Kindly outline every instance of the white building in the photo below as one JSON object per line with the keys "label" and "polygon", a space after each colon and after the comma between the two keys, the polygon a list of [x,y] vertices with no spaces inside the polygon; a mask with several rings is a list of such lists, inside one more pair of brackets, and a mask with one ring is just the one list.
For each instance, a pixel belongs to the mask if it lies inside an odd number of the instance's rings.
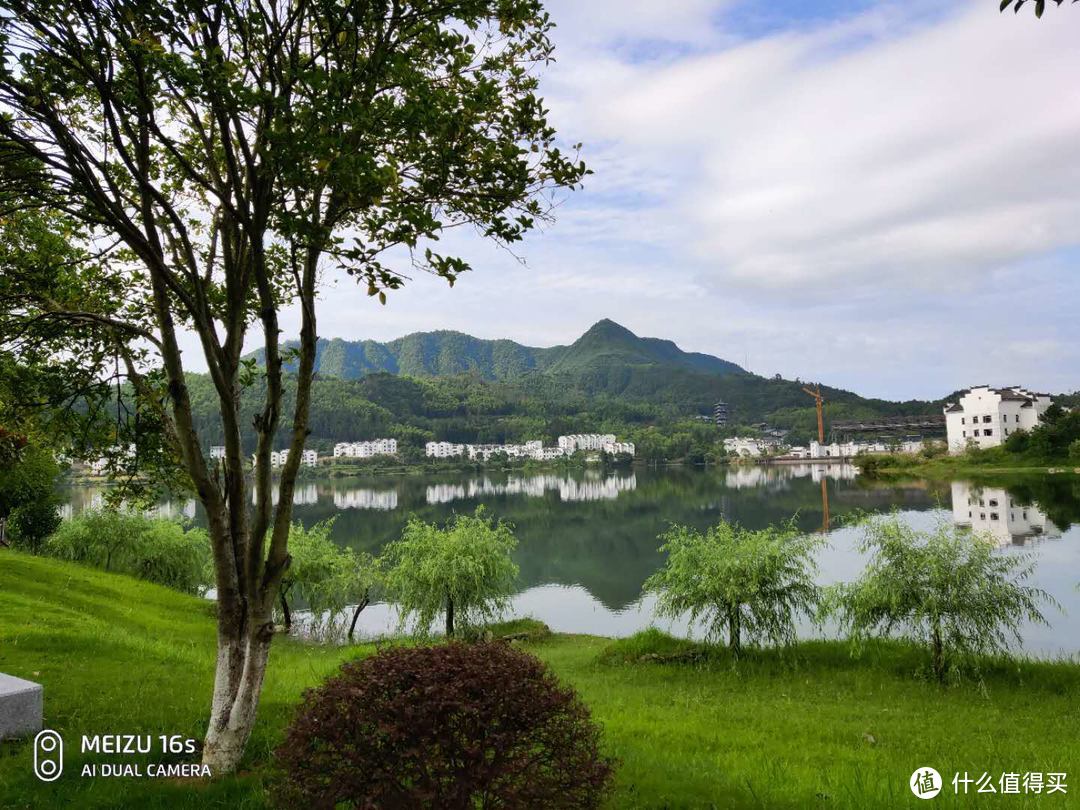
{"label": "white building", "polygon": [[463,444],[456,444],[448,442],[427,442],[425,446],[426,457],[439,458],[459,457],[465,454],[467,447]]}
{"label": "white building", "polygon": [[605,445],[616,443],[617,438],[614,434],[573,434],[558,437],[558,445],[566,455],[571,455],[579,450],[603,450]]}
{"label": "white building", "polygon": [[215,460],[220,459],[224,459],[226,455],[226,450],[225,446],[212,446],[210,449],[210,459]]}
{"label": "white building", "polygon": [[334,458],[356,458],[360,459],[386,455],[395,455],[398,451],[396,439],[386,438],[381,438],[368,441],[350,442],[344,442],[336,444],[333,452]]}
{"label": "white building", "polygon": [[949,450],[953,453],[960,453],[969,446],[985,448],[1001,445],[1010,435],[1019,430],[1029,431],[1039,425],[1043,415],[1052,403],[1049,395],[1032,392],[1018,386],[997,389],[986,386],[978,386],[960,393],[959,400],[944,407]]}
{"label": "white building", "polygon": [[136,456],[136,445],[132,443],[125,448],[114,445],[107,450],[107,455],[97,459],[90,464],[91,474],[98,476],[104,475],[112,471],[114,467],[121,468],[130,463]]}
{"label": "white building", "polygon": [[612,455],[624,454],[628,454],[632,456],[635,454],[635,445],[631,442],[621,442],[615,441],[606,444],[602,447],[603,451]]}
{"label": "white building", "polygon": [[736,455],[742,457],[759,457],[766,451],[766,446],[761,440],[755,437],[732,437],[724,439],[723,444],[724,448],[727,453]]}
{"label": "white building", "polygon": [[958,525],[967,526],[980,535],[992,537],[999,546],[1022,545],[1037,539],[1056,539],[1061,537],[1061,531],[1036,506],[1018,504],[1005,488],[976,487],[964,482],[953,482],[952,487],[953,519]]}
{"label": "white building", "polygon": [[[287,449],[276,451],[271,451],[270,456],[270,467],[274,469],[284,466],[288,457],[289,450]],[[302,466],[315,467],[318,463],[318,454],[316,450],[312,449],[306,449],[302,451],[301,460]],[[256,458],[254,453],[252,459],[253,466],[256,462]]]}
{"label": "white building", "polygon": [[895,451],[909,454],[919,452],[924,446],[924,440],[905,440],[898,442],[857,442],[853,441],[823,445],[815,441],[811,441],[809,449],[809,458],[815,459],[826,458],[852,458],[859,455],[876,454],[885,454]]}

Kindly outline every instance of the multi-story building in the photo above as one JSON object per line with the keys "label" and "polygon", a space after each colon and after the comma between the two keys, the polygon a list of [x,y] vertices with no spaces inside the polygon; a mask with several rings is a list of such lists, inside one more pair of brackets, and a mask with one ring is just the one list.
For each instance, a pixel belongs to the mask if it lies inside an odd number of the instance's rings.
{"label": "multi-story building", "polygon": [[603,446],[603,451],[612,455],[625,454],[632,456],[635,454],[635,445],[631,442],[620,442],[617,441],[608,443]]}
{"label": "multi-story building", "polygon": [[368,441],[350,442],[343,442],[335,445],[333,453],[335,458],[370,458],[385,455],[395,455],[398,451],[396,439],[382,438]]}
{"label": "multi-story building", "polygon": [[760,439],[756,437],[733,437],[724,439],[723,445],[726,452],[742,457],[757,457],[762,455],[767,449],[767,445]]}
{"label": "multi-story building", "polygon": [[[284,466],[288,457],[289,450],[287,449],[276,451],[271,451],[270,456],[270,467],[274,469]],[[304,449],[301,455],[301,463],[303,466],[314,467],[318,465],[318,454],[316,450],[312,449]],[[255,456],[253,453],[252,458],[252,463],[255,464]]]}
{"label": "multi-story building", "polygon": [[568,456],[579,450],[602,450],[606,444],[613,444],[618,440],[614,434],[573,434],[558,437],[558,445]]}
{"label": "multi-story building", "polygon": [[729,421],[729,407],[727,403],[721,401],[716,403],[713,408],[713,420],[718,427],[726,427]]}
{"label": "multi-story building", "polygon": [[448,442],[428,442],[425,446],[426,457],[441,458],[458,457],[464,455],[467,447],[463,444],[456,444]]}
{"label": "multi-story building", "polygon": [[224,459],[226,455],[226,450],[225,446],[212,446],[210,449],[210,459],[215,460]]}
{"label": "multi-story building", "polygon": [[1039,425],[1043,415],[1053,402],[1049,395],[1032,392],[1019,386],[992,388],[988,386],[977,386],[960,393],[957,401],[946,405],[944,409],[949,450],[953,453],[958,453],[970,446],[985,448],[1000,445],[1012,434],[1020,430],[1030,431]]}

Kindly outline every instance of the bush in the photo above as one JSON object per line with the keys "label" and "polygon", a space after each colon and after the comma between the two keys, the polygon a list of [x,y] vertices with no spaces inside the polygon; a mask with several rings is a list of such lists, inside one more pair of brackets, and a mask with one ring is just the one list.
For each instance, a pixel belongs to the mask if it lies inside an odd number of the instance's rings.
{"label": "bush", "polygon": [[179,522],[161,518],[150,518],[138,513],[108,510],[90,510],[62,523],[57,531],[46,541],[43,551],[46,555],[126,574],[145,580],[190,593],[202,593],[207,585],[206,571],[209,554],[209,539],[204,529],[187,529]]}
{"label": "bush", "polygon": [[38,553],[44,539],[57,530],[61,522],[59,511],[60,505],[60,498],[55,492],[43,493],[40,499],[20,506],[13,510],[9,519],[9,524],[11,539],[16,547],[25,549],[33,553]]}
{"label": "bush", "polygon": [[597,808],[609,789],[615,763],[599,752],[600,731],[573,690],[561,685],[541,661],[505,643],[475,644],[452,643],[431,647],[389,649],[367,659],[348,663],[322,686],[308,691],[274,758],[284,773],[274,789],[280,806],[328,810],[338,807],[401,808],[438,807]]}
{"label": "bush", "polygon": [[1080,439],[1075,439],[1069,446],[1069,458],[1072,463],[1080,464]]}

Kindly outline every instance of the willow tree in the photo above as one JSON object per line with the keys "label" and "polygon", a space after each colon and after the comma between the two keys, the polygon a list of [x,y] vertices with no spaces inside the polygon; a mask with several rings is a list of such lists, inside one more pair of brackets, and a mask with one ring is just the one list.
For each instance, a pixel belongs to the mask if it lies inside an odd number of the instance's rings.
{"label": "willow tree", "polygon": [[[306,435],[316,347],[319,280],[327,269],[339,266],[379,301],[407,280],[406,271],[425,270],[452,282],[469,267],[463,259],[431,249],[446,228],[466,225],[498,243],[513,243],[550,214],[554,193],[578,185],[587,169],[559,147],[537,89],[536,72],[552,58],[551,23],[538,0],[234,0],[31,2],[0,2],[0,164],[4,190],[22,206],[42,206],[73,223],[69,233],[96,259],[80,277],[85,297],[69,288],[60,301],[29,283],[20,293],[18,314],[27,324],[68,323],[109,336],[127,377],[188,477],[207,514],[215,567],[218,611],[217,669],[203,758],[217,772],[235,769],[254,723],[273,631],[272,610],[286,568],[294,487]],[[195,334],[220,407],[226,458],[211,466],[193,423],[180,338],[185,330]],[[301,314],[294,409],[282,414],[283,364],[294,357],[280,345],[279,311],[290,304]],[[242,351],[255,340],[262,354],[266,395],[257,413],[241,413],[241,391],[255,371]],[[269,458],[279,425],[291,445],[273,504]],[[250,420],[256,436],[254,475],[248,476],[240,430]]]}

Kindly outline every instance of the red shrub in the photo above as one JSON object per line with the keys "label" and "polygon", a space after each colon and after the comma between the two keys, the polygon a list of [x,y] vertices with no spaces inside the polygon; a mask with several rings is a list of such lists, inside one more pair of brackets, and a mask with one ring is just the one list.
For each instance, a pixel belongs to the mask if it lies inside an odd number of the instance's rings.
{"label": "red shrub", "polygon": [[319,687],[308,691],[275,756],[284,774],[276,789],[281,805],[316,810],[339,807],[376,808],[589,808],[598,806],[610,785],[614,762],[599,754],[599,730],[572,689],[562,686],[541,661],[504,643],[464,644],[454,643],[430,647],[393,649],[343,666],[341,672]]}

